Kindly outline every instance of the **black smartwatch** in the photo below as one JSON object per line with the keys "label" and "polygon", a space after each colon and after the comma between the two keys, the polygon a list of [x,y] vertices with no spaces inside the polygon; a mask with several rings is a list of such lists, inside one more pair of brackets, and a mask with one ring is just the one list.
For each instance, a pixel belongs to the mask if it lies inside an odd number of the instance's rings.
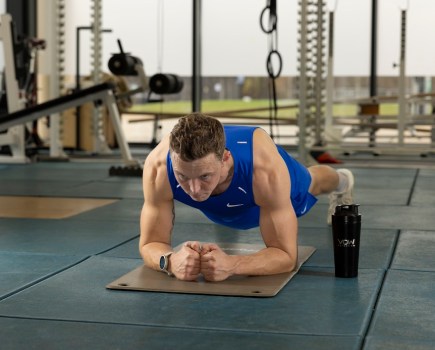
{"label": "black smartwatch", "polygon": [[169,258],[172,254],[174,252],[168,252],[161,256],[160,259],[159,266],[161,271],[164,272],[170,276],[174,276],[173,275],[168,269],[169,265]]}

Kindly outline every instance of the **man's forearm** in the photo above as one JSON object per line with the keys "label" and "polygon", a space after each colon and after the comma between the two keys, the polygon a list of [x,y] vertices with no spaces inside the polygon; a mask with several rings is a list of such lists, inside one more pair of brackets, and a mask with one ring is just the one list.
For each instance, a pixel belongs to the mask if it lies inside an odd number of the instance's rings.
{"label": "man's forearm", "polygon": [[284,251],[278,248],[269,247],[251,255],[242,255],[232,256],[234,259],[234,275],[269,275],[293,271],[296,267],[297,263],[297,256],[291,256]]}
{"label": "man's forearm", "polygon": [[171,246],[167,244],[158,242],[153,242],[144,245],[140,247],[140,253],[146,266],[147,266],[155,270],[159,270],[160,268],[159,264],[161,256],[166,253],[172,250]]}
{"label": "man's forearm", "polygon": [[283,250],[276,248],[266,248],[254,254],[248,255],[227,255],[217,244],[204,244],[201,254],[201,272],[206,280],[211,281],[222,281],[233,275],[269,275],[293,271],[296,265],[297,257],[290,256]]}

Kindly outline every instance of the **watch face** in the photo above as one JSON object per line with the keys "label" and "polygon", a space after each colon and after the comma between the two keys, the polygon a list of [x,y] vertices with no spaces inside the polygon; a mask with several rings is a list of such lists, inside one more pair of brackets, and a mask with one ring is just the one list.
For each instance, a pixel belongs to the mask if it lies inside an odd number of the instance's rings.
{"label": "watch face", "polygon": [[159,265],[161,270],[164,270],[165,268],[165,264],[166,266],[165,262],[166,262],[165,256],[161,256],[160,259]]}

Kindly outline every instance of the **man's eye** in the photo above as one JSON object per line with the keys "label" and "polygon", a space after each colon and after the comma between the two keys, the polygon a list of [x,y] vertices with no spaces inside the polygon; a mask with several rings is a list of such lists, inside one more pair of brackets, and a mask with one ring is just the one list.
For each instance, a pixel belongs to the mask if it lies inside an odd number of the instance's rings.
{"label": "man's eye", "polygon": [[186,179],[187,178],[183,175],[180,175],[179,173],[178,177],[180,181],[185,181]]}
{"label": "man's eye", "polygon": [[202,175],[201,178],[203,180],[208,180],[210,177],[210,175]]}

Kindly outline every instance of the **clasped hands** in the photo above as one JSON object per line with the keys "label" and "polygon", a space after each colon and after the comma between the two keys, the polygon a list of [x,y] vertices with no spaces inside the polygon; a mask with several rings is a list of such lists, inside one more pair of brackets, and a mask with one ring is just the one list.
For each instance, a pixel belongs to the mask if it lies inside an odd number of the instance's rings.
{"label": "clasped hands", "polygon": [[170,262],[170,269],[177,279],[188,281],[195,281],[201,273],[206,281],[221,281],[226,279],[233,274],[234,268],[234,256],[228,255],[217,245],[213,243],[202,243],[195,241],[184,242],[181,249],[171,255]]}

